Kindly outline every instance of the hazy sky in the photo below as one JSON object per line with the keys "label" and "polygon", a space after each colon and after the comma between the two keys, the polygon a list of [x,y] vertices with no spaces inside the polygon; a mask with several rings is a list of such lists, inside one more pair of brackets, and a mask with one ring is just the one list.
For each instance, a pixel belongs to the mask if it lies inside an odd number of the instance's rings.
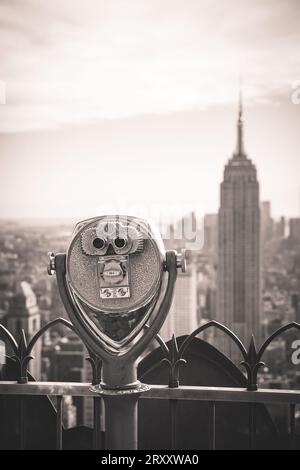
{"label": "hazy sky", "polygon": [[224,165],[234,149],[239,74],[243,75],[243,90],[245,105],[245,148],[257,165],[262,199],[271,199],[274,215],[300,215],[300,105],[292,102],[293,87],[300,87],[300,0],[293,0],[0,0],[0,79],[6,84],[6,104],[0,105],[0,217],[79,217],[99,214],[109,205],[140,213],[136,205],[144,209],[145,214],[162,210],[171,202],[173,207],[185,203],[198,208],[199,212],[216,212],[219,204],[219,185]]}

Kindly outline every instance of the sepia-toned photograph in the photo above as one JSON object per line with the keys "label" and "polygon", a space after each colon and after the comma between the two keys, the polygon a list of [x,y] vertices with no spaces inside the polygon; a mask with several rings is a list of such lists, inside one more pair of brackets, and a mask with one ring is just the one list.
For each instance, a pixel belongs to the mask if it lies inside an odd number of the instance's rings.
{"label": "sepia-toned photograph", "polygon": [[97,464],[135,467],[140,465],[201,464],[201,450],[300,450],[300,0],[0,0],[0,451],[88,451]]}

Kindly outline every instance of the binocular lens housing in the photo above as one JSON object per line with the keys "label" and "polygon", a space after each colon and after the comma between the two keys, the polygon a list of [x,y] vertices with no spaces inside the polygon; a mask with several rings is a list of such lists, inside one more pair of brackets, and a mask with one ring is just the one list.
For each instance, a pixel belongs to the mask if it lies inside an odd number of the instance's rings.
{"label": "binocular lens housing", "polygon": [[[128,243],[128,239],[122,236],[117,236],[112,242],[113,247],[117,249],[122,249],[126,247]],[[101,250],[107,245],[107,241],[103,238],[99,237],[95,237],[93,241],[93,246],[97,249]]]}
{"label": "binocular lens housing", "polygon": [[161,238],[154,236],[151,226],[143,220],[127,216],[104,216],[81,222],[75,231],[67,253],[67,268],[69,284],[73,292],[88,306],[94,310],[109,313],[118,314],[134,311],[148,304],[159,290],[162,274],[165,254]]}
{"label": "binocular lens housing", "polygon": [[98,237],[93,240],[93,246],[97,249],[103,249],[105,247],[106,243],[106,241],[102,238],[101,238]]}
{"label": "binocular lens housing", "polygon": [[117,248],[121,249],[119,248],[124,248],[127,244],[127,239],[126,239],[123,237],[118,237],[114,240],[114,244]]}

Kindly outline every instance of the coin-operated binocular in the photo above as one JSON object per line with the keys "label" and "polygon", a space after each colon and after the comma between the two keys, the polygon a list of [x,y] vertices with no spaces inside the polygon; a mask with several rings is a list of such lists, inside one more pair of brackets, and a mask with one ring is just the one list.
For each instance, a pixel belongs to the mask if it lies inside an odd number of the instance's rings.
{"label": "coin-operated binocular", "polygon": [[178,254],[174,251],[165,251],[160,235],[144,220],[126,216],[101,216],[77,223],[66,255],[50,255],[48,270],[49,274],[56,274],[60,295],[74,328],[89,349],[102,359],[102,377],[99,390],[106,391],[142,391],[143,387],[137,380],[137,362],[142,353],[162,326],[171,305],[178,267],[185,271],[185,253]]}

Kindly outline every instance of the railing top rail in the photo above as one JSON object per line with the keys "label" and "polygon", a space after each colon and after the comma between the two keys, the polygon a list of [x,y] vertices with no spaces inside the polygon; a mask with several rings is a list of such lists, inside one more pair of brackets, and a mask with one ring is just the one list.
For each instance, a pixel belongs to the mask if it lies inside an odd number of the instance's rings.
{"label": "railing top rail", "polygon": [[[151,385],[149,391],[143,393],[140,398],[152,399],[213,401],[226,402],[257,403],[271,403],[294,404],[300,403],[300,390],[264,389],[260,389],[256,391],[250,391],[244,388],[215,387],[193,386],[181,386],[177,388],[170,388],[164,385]],[[0,383],[0,395],[61,395],[84,396],[95,397],[98,395],[91,390],[91,384],[87,383],[67,382],[30,382],[23,385],[13,381],[4,381]]]}

